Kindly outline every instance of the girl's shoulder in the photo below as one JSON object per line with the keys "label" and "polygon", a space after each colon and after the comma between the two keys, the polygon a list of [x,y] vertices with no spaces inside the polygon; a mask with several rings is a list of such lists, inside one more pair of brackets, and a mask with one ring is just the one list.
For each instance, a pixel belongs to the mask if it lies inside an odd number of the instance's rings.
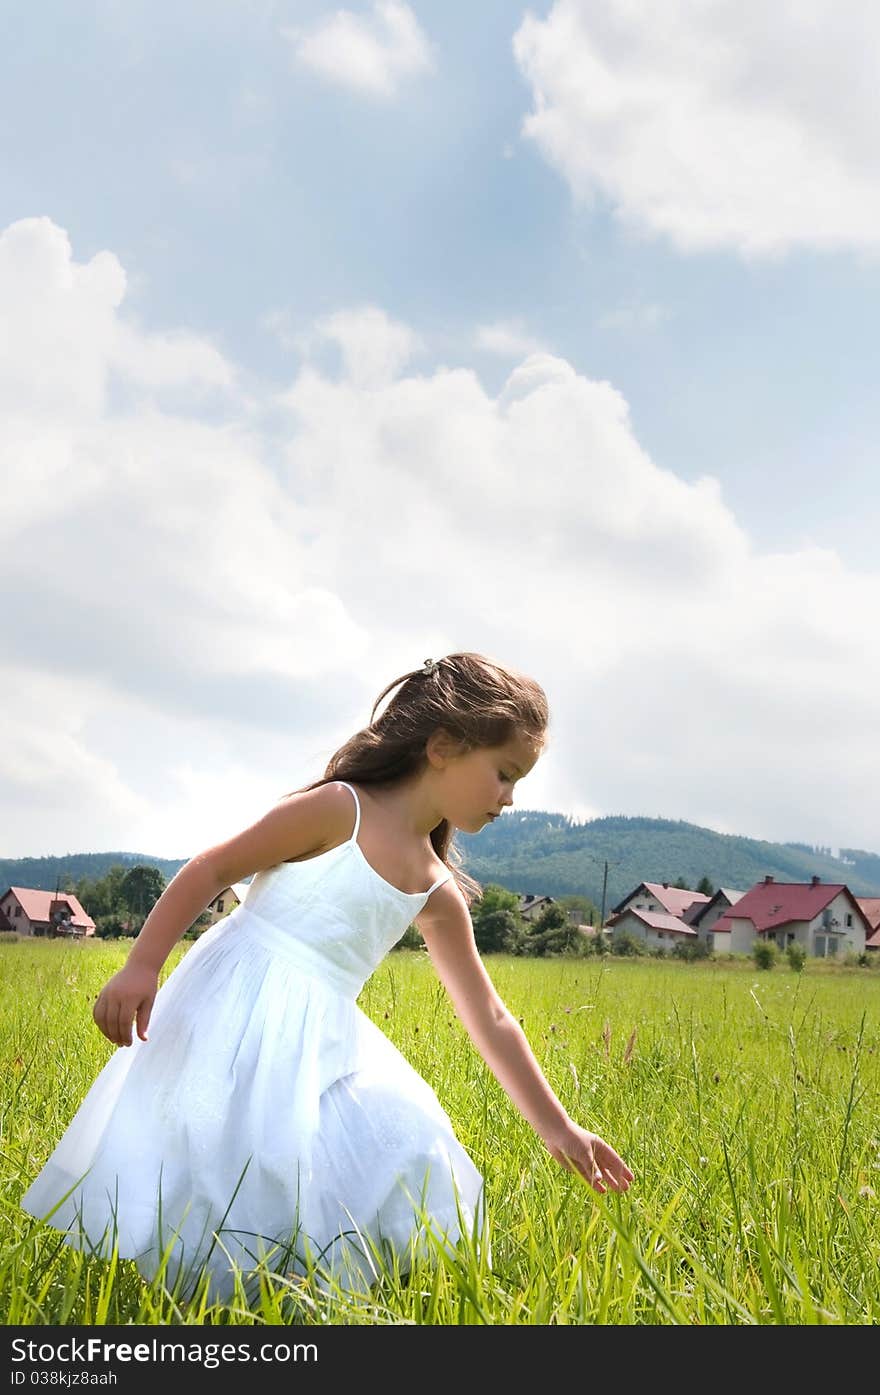
{"label": "girl's shoulder", "polygon": [[343,788],[351,807],[352,791],[357,801],[357,809],[354,826],[349,828],[346,837],[355,839],[368,861],[381,876],[395,886],[432,886],[448,869],[435,850],[428,835],[417,841],[401,832],[402,817],[399,805],[387,791],[376,790],[355,781],[334,781],[335,785],[348,785],[348,791]]}
{"label": "girl's shoulder", "polygon": [[200,861],[210,867],[223,885],[234,885],[255,873],[283,863],[315,855],[351,836],[352,817],[351,794],[335,781],[307,790],[295,791],[283,797],[255,822],[231,838],[203,851],[199,856]]}

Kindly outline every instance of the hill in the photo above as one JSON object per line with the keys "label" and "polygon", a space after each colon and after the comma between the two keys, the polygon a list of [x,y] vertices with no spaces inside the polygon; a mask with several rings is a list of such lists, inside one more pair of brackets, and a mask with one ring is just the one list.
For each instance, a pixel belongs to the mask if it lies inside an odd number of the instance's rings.
{"label": "hill", "polygon": [[781,881],[809,881],[814,874],[829,882],[845,882],[855,895],[880,895],[880,855],[860,850],[842,848],[840,858],[831,856],[830,851],[798,843],[776,843],[720,833],[685,822],[653,818],[614,816],[577,824],[567,816],[549,812],[530,811],[507,814],[477,835],[457,834],[467,870],[481,882],[495,881],[521,893],[561,895],[581,893],[601,906],[603,878],[607,861],[606,907],[607,911],[643,880],[673,883],[681,878],[693,889],[704,875],[714,886],[746,890],[768,874]]}
{"label": "hill", "polygon": [[[839,858],[831,856],[830,850],[799,843],[774,843],[736,835],[725,835],[685,822],[653,818],[613,816],[578,824],[567,815],[545,811],[518,811],[506,814],[476,835],[458,834],[456,841],[462,853],[466,870],[483,883],[496,882],[522,894],[585,895],[600,907],[606,860],[608,864],[605,900],[607,911],[642,880],[673,883],[681,878],[692,888],[705,875],[714,886],[745,890],[768,874],[781,881],[809,881],[814,874],[829,882],[845,882],[854,894],[880,896],[880,855],[860,849],[841,849]],[[132,852],[106,852],[0,860],[0,892],[11,884],[54,890],[57,877],[74,883],[81,877],[102,878],[114,863],[127,866],[143,863],[155,866],[170,880],[188,858],[170,859]]]}

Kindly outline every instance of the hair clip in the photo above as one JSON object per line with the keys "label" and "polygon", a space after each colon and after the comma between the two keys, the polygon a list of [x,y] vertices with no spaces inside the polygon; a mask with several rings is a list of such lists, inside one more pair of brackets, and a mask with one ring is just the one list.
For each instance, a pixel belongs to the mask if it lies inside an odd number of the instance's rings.
{"label": "hair clip", "polygon": [[432,674],[440,665],[440,660],[425,659],[423,671],[426,675]]}

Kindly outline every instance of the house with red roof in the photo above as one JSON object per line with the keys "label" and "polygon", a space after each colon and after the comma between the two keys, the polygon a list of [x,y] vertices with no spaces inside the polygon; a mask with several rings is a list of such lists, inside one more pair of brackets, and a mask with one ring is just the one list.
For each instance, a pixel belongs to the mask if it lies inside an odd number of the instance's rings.
{"label": "house with red roof", "polygon": [[642,882],[612,909],[612,916],[620,915],[631,909],[682,917],[685,911],[694,906],[707,903],[710,899],[707,895],[671,886],[667,883]]}
{"label": "house with red roof", "polygon": [[[696,902],[684,912],[683,920],[695,929],[700,940],[705,940],[711,950],[716,946],[714,931],[717,923],[743,896],[744,892],[731,888],[719,888],[706,903]],[[728,949],[728,942],[726,938],[718,943],[719,948]]]}
{"label": "house with red roof", "polygon": [[9,887],[0,899],[0,933],[14,933],[21,936],[83,938],[95,935],[95,922],[85,911],[76,897],[69,893],[56,893],[38,889]]}
{"label": "house with red roof", "polygon": [[705,905],[711,899],[705,894],[671,886],[667,883],[642,882],[613,908],[605,926],[614,938],[625,933],[642,940],[651,948],[671,949],[677,940],[694,940],[698,932],[686,921],[685,912]]}
{"label": "house with red roof", "polygon": [[870,932],[866,940],[865,949],[871,951],[880,951],[880,898],[870,898],[856,897],[857,901],[868,921],[870,928]]}
{"label": "house with red roof", "polygon": [[802,944],[809,956],[828,957],[839,956],[848,951],[863,952],[872,928],[865,912],[845,884],[822,883],[820,876],[813,876],[810,883],[777,883],[773,876],[768,876],[740,898],[714,925],[715,948],[721,947],[724,937],[730,936],[727,945],[731,953],[750,953],[756,940],[770,940],[782,951],[791,943]]}
{"label": "house with red roof", "polygon": [[672,949],[676,941],[697,939],[697,931],[677,916],[661,911],[649,911],[641,908],[630,907],[617,914],[613,914],[605,924],[613,939],[625,933],[642,940],[651,948]]}

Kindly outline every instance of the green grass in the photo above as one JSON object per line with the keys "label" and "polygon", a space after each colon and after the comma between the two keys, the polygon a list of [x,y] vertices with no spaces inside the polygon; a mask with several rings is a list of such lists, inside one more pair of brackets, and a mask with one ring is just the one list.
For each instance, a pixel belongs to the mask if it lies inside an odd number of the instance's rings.
{"label": "green grass", "polygon": [[[235,1304],[210,1307],[198,1296],[185,1306],[159,1282],[145,1283],[131,1260],[105,1261],[80,1253],[17,1205],[113,1049],[91,1021],[91,1005],[102,984],[125,961],[125,945],[22,942],[0,946],[0,1104],[2,1164],[0,1195],[0,1292],[4,1324],[312,1324],[369,1323],[458,1324],[875,1324],[880,1312],[880,974],[841,967],[759,972],[747,962],[686,965],[659,961],[486,959],[490,976],[523,1028],[551,1084],[572,1116],[615,1146],[637,1174],[628,1194],[598,1196],[554,1161],[495,1081],[458,1022],[424,952],[400,951],[388,957],[361,993],[361,1005],[435,1089],[486,1182],[492,1256],[462,1241],[453,1257],[439,1250],[404,1279],[391,1269],[364,1299],[323,1291],[308,1277],[266,1272],[257,1294],[242,1289]],[[165,967],[168,973],[184,950],[178,945]]]}

